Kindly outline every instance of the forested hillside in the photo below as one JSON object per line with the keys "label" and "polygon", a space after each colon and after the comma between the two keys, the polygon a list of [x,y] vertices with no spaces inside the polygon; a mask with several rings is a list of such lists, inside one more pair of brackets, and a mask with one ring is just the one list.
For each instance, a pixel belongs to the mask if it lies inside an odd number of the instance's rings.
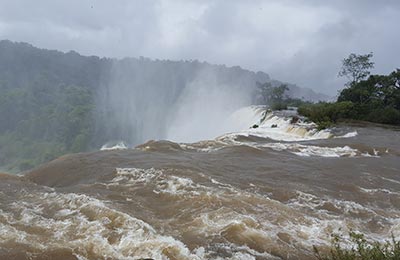
{"label": "forested hillside", "polygon": [[[188,93],[188,86],[197,91],[210,85],[215,85],[211,92],[218,88],[227,89],[238,94],[249,93],[243,104],[229,104],[229,108],[249,103],[257,103],[259,98],[256,94],[256,82],[273,81],[276,85],[281,82],[271,80],[268,75],[262,72],[256,73],[236,67],[227,67],[223,65],[216,65],[195,61],[164,61],[141,58],[128,58],[121,60],[83,56],[73,51],[66,53],[55,51],[39,49],[25,43],[15,43],[8,41],[0,41],[0,166],[3,170],[16,172],[26,170],[63,154],[98,149],[106,142],[112,140],[123,140],[132,145],[137,144],[151,138],[167,138],[168,120],[172,120],[181,108],[175,105],[184,103],[183,96],[193,95],[193,91]],[[309,90],[305,90],[289,84],[289,94],[311,100],[326,99],[324,95],[319,95]]]}

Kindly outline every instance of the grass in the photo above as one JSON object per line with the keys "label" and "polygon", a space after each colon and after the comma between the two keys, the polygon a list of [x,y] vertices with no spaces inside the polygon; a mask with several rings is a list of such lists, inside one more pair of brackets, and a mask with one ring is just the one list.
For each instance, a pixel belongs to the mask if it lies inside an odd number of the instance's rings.
{"label": "grass", "polygon": [[396,241],[396,240],[392,234],[391,240],[382,243],[376,242],[371,242],[366,240],[363,234],[351,231],[349,234],[350,241],[346,240],[341,236],[336,234],[332,235],[332,243],[331,248],[327,251],[323,252],[323,251],[314,246],[314,251],[317,259],[320,260],[400,260],[400,241]]}

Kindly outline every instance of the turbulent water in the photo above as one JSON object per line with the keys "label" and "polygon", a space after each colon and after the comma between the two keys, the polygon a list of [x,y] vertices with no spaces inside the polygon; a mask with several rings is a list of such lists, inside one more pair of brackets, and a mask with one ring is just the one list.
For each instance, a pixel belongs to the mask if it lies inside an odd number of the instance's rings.
{"label": "turbulent water", "polygon": [[[345,233],[351,229],[361,231],[370,239],[382,241],[393,235],[400,239],[400,129],[363,124],[342,126],[318,132],[313,124],[292,117],[295,112],[265,114],[263,107],[249,107],[238,111],[228,118],[234,131],[211,140],[194,143],[176,143],[168,141],[151,141],[134,148],[129,148],[121,141],[104,145],[102,151],[64,156],[22,176],[0,175],[0,259],[274,259],[313,259],[313,245],[323,248],[329,244],[331,232]],[[248,128],[256,124],[256,128]]]}

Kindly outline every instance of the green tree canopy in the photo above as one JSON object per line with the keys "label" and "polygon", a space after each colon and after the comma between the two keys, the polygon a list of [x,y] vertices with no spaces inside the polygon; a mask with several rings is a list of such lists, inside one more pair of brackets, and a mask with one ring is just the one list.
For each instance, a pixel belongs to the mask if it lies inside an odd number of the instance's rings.
{"label": "green tree canopy", "polygon": [[367,79],[352,84],[347,88],[343,89],[340,94],[336,103],[328,103],[308,104],[300,106],[298,110],[300,114],[306,116],[310,119],[318,124],[320,128],[328,127],[340,119],[353,119],[388,124],[400,125],[400,68],[387,75],[372,75]]}
{"label": "green tree canopy", "polygon": [[339,77],[346,77],[350,80],[346,84],[346,86],[350,86],[356,83],[370,75],[370,71],[368,71],[374,67],[374,62],[370,61],[373,56],[373,52],[363,55],[359,55],[352,53],[346,58],[342,60],[342,67],[338,74]]}

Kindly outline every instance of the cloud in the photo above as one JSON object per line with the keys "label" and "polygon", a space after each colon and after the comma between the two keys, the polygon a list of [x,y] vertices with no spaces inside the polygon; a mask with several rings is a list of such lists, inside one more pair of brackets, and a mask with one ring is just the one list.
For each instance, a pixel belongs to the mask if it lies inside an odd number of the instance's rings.
{"label": "cloud", "polygon": [[400,35],[397,28],[400,14],[400,1],[395,0],[379,1],[368,0],[364,1],[325,1],[309,0],[291,1],[287,0],[253,1],[210,1],[182,0],[172,1],[162,0],[108,1],[104,0],[38,1],[22,0],[18,1],[2,0],[0,10],[0,38],[28,42],[40,47],[68,51],[72,49],[87,55],[94,55],[115,57],[134,56],[143,56],[162,59],[198,59],[220,64],[237,65],[257,71],[261,70],[270,73],[272,77],[334,95],[344,82],[336,76],[340,66],[340,61],[350,53],[363,53],[374,52],[376,65],[375,73],[388,73],[398,65]]}

